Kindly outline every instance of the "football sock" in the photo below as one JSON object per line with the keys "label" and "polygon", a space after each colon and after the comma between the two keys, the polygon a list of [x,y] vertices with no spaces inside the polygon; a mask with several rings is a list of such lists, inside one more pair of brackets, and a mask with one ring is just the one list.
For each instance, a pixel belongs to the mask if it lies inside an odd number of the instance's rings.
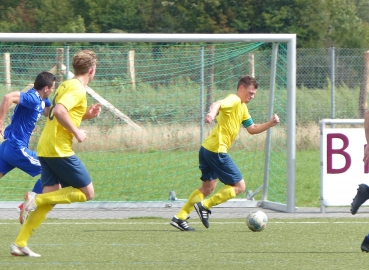
{"label": "football sock", "polygon": [[53,206],[54,205],[47,204],[49,205],[43,205],[39,207],[38,207],[32,212],[30,212],[28,217],[21,229],[14,243],[19,247],[23,247],[27,246],[28,241],[30,237],[33,233],[41,224],[45,219],[48,212],[52,210]]}
{"label": "football sock", "polygon": [[202,204],[205,208],[209,210],[212,207],[220,204],[227,201],[237,196],[233,187],[229,185],[226,185],[215,194],[204,201],[203,200]]}
{"label": "football sock", "polygon": [[86,202],[87,200],[85,195],[80,189],[72,187],[67,187],[59,190],[42,194],[38,194],[36,197],[35,203],[37,207],[42,205],[51,204],[49,205],[60,204],[69,204],[73,202]]}
{"label": "football sock", "polygon": [[192,192],[188,199],[181,209],[176,215],[177,218],[181,220],[186,220],[190,212],[192,212],[194,209],[194,204],[195,204],[203,200],[204,199],[204,195],[197,189],[196,190]]}

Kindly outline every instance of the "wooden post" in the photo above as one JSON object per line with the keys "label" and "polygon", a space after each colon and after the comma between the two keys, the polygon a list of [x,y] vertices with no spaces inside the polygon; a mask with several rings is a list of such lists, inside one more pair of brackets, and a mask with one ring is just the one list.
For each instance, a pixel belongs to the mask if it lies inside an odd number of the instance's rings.
{"label": "wooden post", "polygon": [[211,104],[212,104],[213,100],[213,96],[214,78],[214,59],[215,49],[214,45],[211,45],[209,48],[208,61],[208,75],[206,76],[207,80],[205,83],[207,88],[207,101],[205,110],[208,112]]}
{"label": "wooden post", "polygon": [[5,84],[8,90],[9,91],[11,87],[11,81],[10,64],[10,53],[8,52],[6,53],[4,53],[4,57],[5,73]]}
{"label": "wooden post", "polygon": [[359,102],[358,115],[360,119],[364,118],[365,111],[367,108],[367,94],[369,90],[369,51],[366,51],[363,56],[363,60],[362,77],[361,83],[360,90]]}
{"label": "wooden post", "polygon": [[55,72],[56,80],[56,84],[55,88],[56,88],[60,85],[63,80],[63,75],[62,70],[63,64],[64,48],[57,48],[56,51],[56,74]]}
{"label": "wooden post", "polygon": [[135,52],[134,50],[130,50],[128,54],[128,71],[130,75],[131,80],[131,84],[134,90],[136,90],[135,73],[135,69],[134,62]]}
{"label": "wooden post", "polygon": [[254,57],[254,53],[249,53],[249,71],[250,69],[249,75],[255,78],[255,72]]}

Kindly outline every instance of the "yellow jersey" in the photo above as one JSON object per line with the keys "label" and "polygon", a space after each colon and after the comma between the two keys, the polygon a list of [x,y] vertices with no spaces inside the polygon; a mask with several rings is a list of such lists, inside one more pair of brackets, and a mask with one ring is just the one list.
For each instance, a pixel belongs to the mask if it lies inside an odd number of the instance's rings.
{"label": "yellow jersey", "polygon": [[41,157],[69,157],[75,154],[72,148],[72,143],[73,135],[58,122],[54,115],[53,110],[56,104],[62,104],[68,111],[70,118],[77,128],[80,126],[83,117],[87,109],[87,105],[86,90],[79,80],[75,79],[71,79],[64,82],[57,88],[48,117],[37,146],[37,155]]}
{"label": "yellow jersey", "polygon": [[216,118],[217,124],[213,129],[210,135],[206,138],[202,144],[203,147],[208,150],[215,153],[226,153],[231,146],[233,142],[238,134],[242,122],[249,120],[251,117],[248,111],[246,104],[241,102],[241,99],[235,94],[230,94],[224,99],[220,100],[220,106],[218,114]]}

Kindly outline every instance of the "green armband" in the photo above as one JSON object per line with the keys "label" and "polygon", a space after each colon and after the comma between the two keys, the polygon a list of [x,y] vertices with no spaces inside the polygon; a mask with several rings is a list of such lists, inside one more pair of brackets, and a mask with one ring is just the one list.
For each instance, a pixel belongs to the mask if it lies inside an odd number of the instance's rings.
{"label": "green armband", "polygon": [[252,118],[250,118],[248,119],[243,121],[242,123],[245,128],[249,127],[254,124]]}

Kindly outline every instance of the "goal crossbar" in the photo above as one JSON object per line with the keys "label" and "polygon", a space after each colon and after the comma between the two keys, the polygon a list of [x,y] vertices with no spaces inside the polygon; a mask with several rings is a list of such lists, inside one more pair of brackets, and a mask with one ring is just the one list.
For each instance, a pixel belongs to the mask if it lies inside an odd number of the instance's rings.
{"label": "goal crossbar", "polygon": [[116,33],[38,33],[0,33],[0,41],[5,42],[96,42],[97,40],[100,42],[282,42],[289,43],[293,46],[296,41],[296,34],[158,34],[152,33],[154,34]]}

